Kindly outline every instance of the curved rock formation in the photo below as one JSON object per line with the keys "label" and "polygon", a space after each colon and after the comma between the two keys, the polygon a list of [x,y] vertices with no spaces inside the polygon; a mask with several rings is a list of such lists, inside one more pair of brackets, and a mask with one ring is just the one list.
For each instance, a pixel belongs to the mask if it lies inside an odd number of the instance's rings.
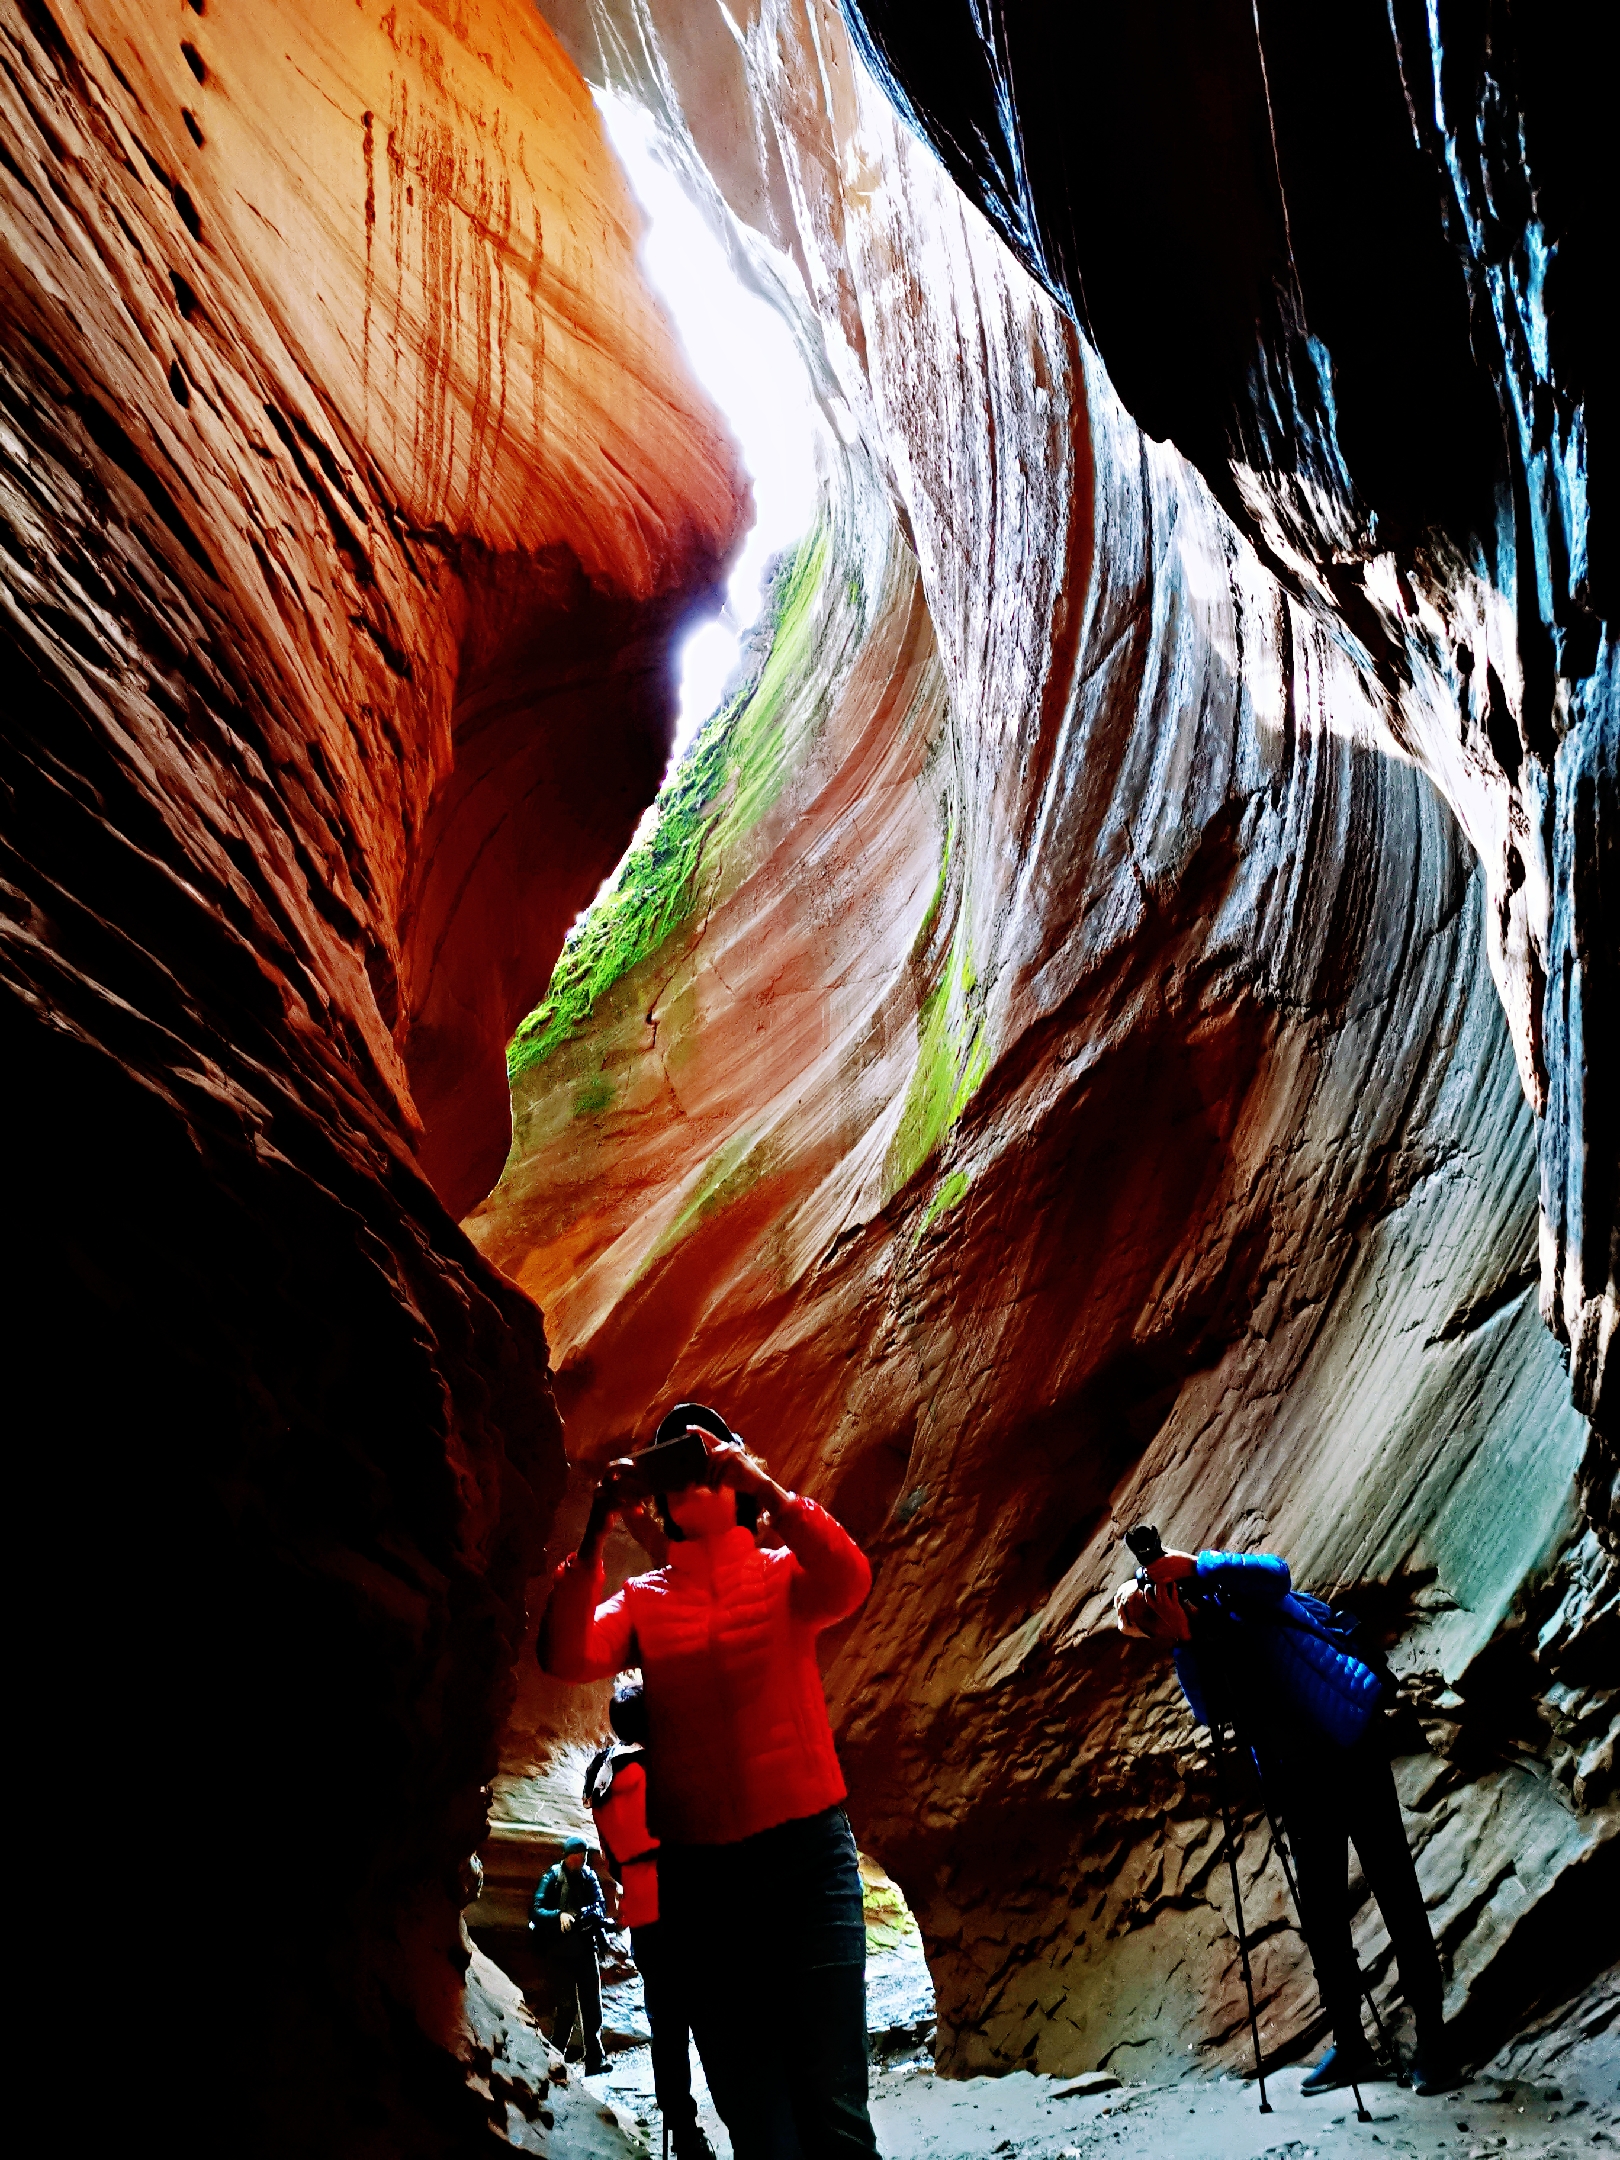
{"label": "curved rock formation", "polygon": [[[948,2068],[1236,2059],[1236,1965],[1210,1823],[1209,1772],[1159,1671],[1102,1624],[1124,1523],[1146,1514],[1179,1540],[1282,1546],[1307,1580],[1359,1594],[1390,1632],[1420,1711],[1400,1773],[1466,2036],[1482,2044],[1546,1984],[1539,1945],[1612,1877],[1612,1560],[1573,1497],[1590,1444],[1556,1344],[1537,1319],[1536,1128],[1523,1088],[1529,945],[1495,903],[1539,752],[1507,770],[1450,694],[1437,623],[1466,589],[1507,651],[1520,632],[1482,572],[1424,586],[1385,550],[1351,581],[1400,593],[1375,654],[1351,600],[1234,487],[1142,435],[1063,306],[1019,266],[865,81],[832,9],[763,5],[716,45],[681,10],[554,7],[587,73],[646,98],[737,221],[736,248],[816,333],[824,385],[862,439],[826,525],[781,588],[771,660],[708,734],[618,891],[583,930],[513,1056],[517,1146],[471,1235],[546,1308],[574,1455],[611,1453],[672,1391],[706,1396],[866,1537],[879,1582],[830,1669],[859,1833],[904,1886],[929,1942]],[[1572,868],[1533,933],[1580,946],[1586,996],[1604,960],[1601,900]],[[1586,675],[1561,742],[1573,804],[1602,785],[1613,722]],[[1312,1998],[1279,1906],[1262,1965],[1273,2036],[1309,2025]],[[1574,1306],[1579,1402],[1598,1401],[1605,1291],[1589,1233]],[[862,669],[891,654],[941,682],[876,722]],[[557,1707],[525,1679],[508,1767],[530,1768]],[[1600,845],[1547,782],[1549,851]],[[1575,1279],[1577,1242],[1549,1205],[1558,1299]],[[1574,1103],[1596,1068],[1572,1055],[1557,1086]],[[907,546],[874,546],[879,489]],[[1607,1235],[1595,1153],[1580,1190]],[[1454,797],[1477,857],[1413,750]],[[1279,449],[1265,503],[1289,492]]]}
{"label": "curved rock formation", "polygon": [[[123,9],[108,0],[11,0],[0,19],[6,907],[1,911],[29,1525],[56,1563],[35,1678],[68,1727],[67,1927],[74,1949],[118,1935],[120,2017],[166,2082],[164,2116],[276,2154],[579,2145],[510,1992],[472,1961],[459,1917],[503,1720],[513,1775],[593,1713],[512,1668],[565,1474],[539,1297],[577,1460],[614,1450],[672,1388],[706,1395],[867,1539],[879,1580],[829,1668],[860,1832],[904,1886],[929,1942],[947,2068],[1232,2061],[1242,2047],[1206,1763],[1161,1671],[1100,1623],[1133,1515],[1181,1539],[1277,1544],[1387,1628],[1414,1698],[1400,1774],[1467,2044],[1483,2044],[1607,1952],[1584,1915],[1613,1894],[1612,1101],[1613,652],[1582,185],[1547,117],[1584,79],[1508,6],[1345,28],[1174,7],[1118,24],[1027,6],[987,50],[962,9],[848,6],[911,125],[864,74],[831,0],[549,0],[544,11],[588,76],[646,101],[752,277],[792,316],[843,445],[820,528],[782,569],[748,678],[679,771],[614,891],[556,953],[653,792],[669,742],[669,639],[720,576],[747,509],[734,458],[633,267],[634,220],[576,71],[521,0]],[[1313,2015],[1296,1938],[1256,1887],[1270,2037]],[[229,2037],[167,2080],[201,1974]],[[509,1144],[500,1052],[513,1030],[517,1147]]]}
{"label": "curved rock formation", "polygon": [[[1281,4],[1156,5],[1129,13],[1025,6],[1003,12],[993,41],[977,7],[905,0],[847,0],[845,12],[892,95],[1027,266],[1087,330],[1136,420],[1183,450],[1286,588],[1341,628],[1392,746],[1421,762],[1450,804],[1486,869],[1492,959],[1527,1096],[1540,1121],[1543,1316],[1569,1350],[1575,1403],[1608,1430],[1606,1362],[1614,1328],[1620,1068],[1605,1024],[1620,933],[1609,897],[1620,741],[1615,572],[1602,504],[1611,481],[1613,405],[1597,296],[1614,231],[1605,229],[1599,96],[1575,25],[1520,6],[1400,5],[1352,22],[1301,17]],[[1074,126],[1072,85],[1084,75],[1111,86],[1086,127]]]}
{"label": "curved rock formation", "polygon": [[135,11],[94,0],[27,0],[4,11],[0,374],[6,655],[4,997],[14,1125],[12,1239],[26,1256],[10,1311],[31,1431],[32,1513],[56,1557],[67,1621],[36,1653],[46,1702],[96,1701],[92,1768],[75,1711],[71,1822],[48,1839],[84,1885],[64,1935],[117,1958],[118,2022],[171,2078],[163,2032],[207,1975],[230,2008],[230,2040],[173,2073],[163,2117],[265,2151],[456,2151],[538,2107],[499,2001],[465,1979],[461,1865],[480,1837],[524,1600],[563,1472],[540,1319],[454,1226],[499,1170],[509,1136],[501,1047],[545,983],[565,926],[626,843],[668,753],[670,636],[723,570],[746,514],[746,484],[633,261],[637,222],[577,71],[520,0]]}

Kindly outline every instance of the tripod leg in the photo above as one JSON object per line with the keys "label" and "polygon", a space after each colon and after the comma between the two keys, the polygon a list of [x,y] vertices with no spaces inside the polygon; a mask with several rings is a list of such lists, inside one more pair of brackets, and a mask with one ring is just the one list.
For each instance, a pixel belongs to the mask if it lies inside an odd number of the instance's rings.
{"label": "tripod leg", "polygon": [[1212,1727],[1218,1792],[1239,1943],[1241,1966],[1246,1995],[1260,2096],[1259,2112],[1265,2114],[1273,2111],[1266,2094],[1263,2062],[1242,1904],[1230,1806],[1226,1787],[1222,1741],[1218,1728]]}
{"label": "tripod leg", "polygon": [[1357,2119],[1362,2122],[1370,2122],[1372,2118],[1365,2105],[1360,2089],[1359,2084],[1352,2080],[1351,2089],[1355,2098],[1357,2114]]}
{"label": "tripod leg", "polygon": [[1398,2085],[1404,2088],[1410,2085],[1410,2075],[1403,2065],[1385,2026],[1374,1999],[1371,1983],[1357,1963],[1363,1996],[1373,2020],[1377,2037],[1379,2055],[1385,2069]]}

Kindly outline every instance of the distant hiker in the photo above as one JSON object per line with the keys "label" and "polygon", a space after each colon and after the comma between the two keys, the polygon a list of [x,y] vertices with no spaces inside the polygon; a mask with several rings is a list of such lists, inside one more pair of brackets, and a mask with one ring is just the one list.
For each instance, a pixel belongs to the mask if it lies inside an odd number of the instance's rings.
{"label": "distant hiker", "polygon": [[[545,1670],[568,1681],[591,1681],[639,1664],[645,1680],[662,1930],[686,1988],[688,2009],[714,2101],[730,2131],[737,2160],[875,2156],[867,2103],[863,1910],[857,1859],[815,1654],[816,1634],[856,1610],[870,1586],[870,1567],[847,1533],[813,1502],[783,1491],[710,1408],[683,1402],[660,1425],[653,1448],[610,1468],[597,1493],[580,1550],[560,1567],[538,1646]],[[650,1490],[672,1543],[667,1565],[630,1581],[605,1603],[601,1548],[610,1519]],[[759,1508],[767,1509],[786,1549],[760,1550],[752,1533]],[[740,1947],[739,1930],[765,1899],[770,1917]]]}
{"label": "distant hiker", "polygon": [[620,1679],[609,1713],[617,1744],[601,1749],[587,1768],[584,1797],[592,1812],[603,1851],[620,1885],[619,1923],[630,1929],[633,1957],[642,1978],[657,2102],[679,2160],[716,2160],[711,2145],[699,2122],[691,2085],[689,2024],[678,1961],[667,1956],[666,1933],[659,1920],[657,1859],[658,1841],[648,1828],[647,1721],[645,1695],[640,1679]]}
{"label": "distant hiker", "polygon": [[532,1900],[529,1928],[559,2000],[551,2040],[565,2055],[577,2019],[586,2075],[597,2075],[607,2068],[602,2036],[602,2009],[598,1952],[600,1932],[606,1920],[600,1882],[588,1863],[585,1839],[570,1837],[564,1847],[563,1859],[543,1875]]}
{"label": "distant hiker", "polygon": [[1303,1928],[1334,2037],[1332,2047],[1302,2082],[1306,2094],[1336,2089],[1377,2074],[1360,2015],[1361,1982],[1352,1941],[1347,1849],[1352,1840],[1390,1936],[1417,2033],[1412,2085],[1419,2094],[1450,2091],[1457,2081],[1442,2013],[1442,1977],[1402,1820],[1379,1711],[1394,1689],[1378,1655],[1359,1640],[1354,1619],[1293,1590],[1287,1561],[1270,1554],[1185,1553],[1160,1549],[1158,1556],[1115,1592],[1115,1612],[1122,1631],[1171,1645],[1181,1686],[1199,1724],[1230,1726],[1254,1760],[1267,1806],[1285,1827],[1295,1864]]}

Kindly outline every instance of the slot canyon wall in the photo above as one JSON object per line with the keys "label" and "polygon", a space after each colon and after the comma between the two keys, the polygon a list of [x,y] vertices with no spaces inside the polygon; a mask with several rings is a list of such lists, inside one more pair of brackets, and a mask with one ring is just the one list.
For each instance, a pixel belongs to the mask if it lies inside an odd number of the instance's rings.
{"label": "slot canyon wall", "polygon": [[[839,439],[824,523],[779,575],[769,635],[513,1047],[514,1153],[470,1235],[545,1311],[572,1459],[601,1461],[678,1394],[708,1398],[866,1541],[878,1583],[828,1669],[857,1832],[904,1886],[929,1945],[944,2067],[1149,2070],[1238,2060],[1241,1997],[1204,1759],[1163,1670],[1106,1624],[1126,1523],[1147,1516],[1173,1541],[1274,1547],[1369,1612],[1408,1683],[1399,1778],[1465,2047],[1484,2049],[1607,1960],[1579,1919],[1613,1891],[1614,1444],[1607,1360],[1614,1305],[1613,826],[1617,726],[1595,375],[1580,175],[1501,170],[1539,153],[1555,55],[1505,77],[1513,19],[1446,16],[1435,92],[1418,95],[1411,42],[1287,49],[1266,114],[1250,17],[1200,31],[1176,8],[1109,45],[1091,10],[1008,10],[1005,47],[979,49],[970,9],[848,10],[893,104],[862,70],[836,9],[772,0],[728,16],[641,0],[548,0],[546,11],[592,81],[643,101],[748,274],[795,320]],[[1261,1841],[1248,1843],[1268,2041],[1313,2037],[1314,1997]],[[503,1762],[514,1791],[586,1712],[526,1667]],[[1366,1907],[1362,1951],[1388,1990],[1389,1955]]]}
{"label": "slot canyon wall", "polygon": [[[1509,186],[1551,97],[1597,94],[1539,51],[1512,81],[1460,55],[1425,100],[1407,27],[1373,88],[1334,51],[1275,56],[1263,154],[1247,17],[1193,53],[1174,10],[1140,48],[978,52],[951,9],[851,14],[910,124],[859,69],[844,18],[820,0],[708,8],[629,0],[272,0],[0,0],[6,1012],[21,1518],[43,1548],[28,1679],[53,1793],[55,2016],[103,1989],[115,2090],[157,2086],[164,2120],[274,2153],[606,2148],[461,1932],[462,1876],[498,1762],[516,1785],[590,1712],[534,1674],[524,1593],[569,1531],[564,1458],[600,1460],[674,1388],[704,1394],[864,1537],[879,1581],[828,1673],[859,1832],[907,1889],[930,1947],[947,2069],[1232,2060],[1236,1965],[1215,1871],[1207,1767],[1160,1671],[1100,1625],[1125,1521],[1290,1551],[1304,1576],[1359,1594],[1394,1639],[1415,1706],[1400,1772],[1469,2047],[1486,2045],[1605,1954],[1581,1915],[1612,1891],[1614,1073],[1600,1025],[1612,986],[1614,659],[1574,180]],[[668,752],[670,642],[716,586],[749,515],[736,458],[634,267],[636,220],[570,55],[588,80],[643,100],[749,275],[793,321],[833,426],[823,521],[781,573],[748,679],[669,788],[656,830],[547,984],[567,927],[627,844]],[[1418,132],[1368,225],[1410,249],[1387,296],[1293,189],[1331,76],[1341,140],[1362,107]],[[1246,284],[1176,212],[1247,159]],[[1261,1954],[1271,2035],[1309,2023],[1298,1947],[1273,1902]],[[1241,120],[1241,152],[1166,148],[1188,117],[1177,53]],[[1463,321],[1475,346],[1419,400],[1402,372]]]}
{"label": "slot canyon wall", "polygon": [[624,848],[669,752],[669,640],[722,573],[748,517],[747,482],[637,270],[635,213],[577,71],[523,0],[230,7],[197,0],[9,0],[0,12],[5,882],[10,1428],[39,1575],[28,1640],[29,1772],[51,1794],[25,1864],[53,1877],[33,2004],[44,2025],[89,2021],[84,2079],[173,2143],[267,2152],[437,2154],[548,2130],[574,2152],[623,2150],[585,2094],[559,2090],[502,1977],[470,1962],[460,1915],[533,1574],[565,1472],[541,1318],[456,1227],[498,1172],[510,1139],[503,1045],[545,986],[564,928]]}

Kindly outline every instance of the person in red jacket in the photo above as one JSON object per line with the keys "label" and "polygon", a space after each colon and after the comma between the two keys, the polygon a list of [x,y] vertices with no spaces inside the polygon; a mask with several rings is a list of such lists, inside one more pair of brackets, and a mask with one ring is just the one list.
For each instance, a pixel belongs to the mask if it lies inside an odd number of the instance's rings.
{"label": "person in red jacket", "polygon": [[699,2121],[690,2076],[690,2027],[679,1970],[671,1965],[659,1916],[658,1841],[648,1824],[648,1773],[646,1701],[642,1681],[633,1677],[617,1683],[609,1715],[616,1742],[600,1749],[587,1768],[583,1790],[608,1862],[621,1887],[618,1922],[630,1930],[633,1956],[642,1980],[657,2103],[677,2160],[715,2160],[713,2149]]}
{"label": "person in red jacket", "polygon": [[[605,1600],[601,1548],[612,1513],[629,1504],[625,1465],[611,1466],[597,1493],[580,1549],[560,1566],[538,1642],[542,1664],[552,1676],[581,1683],[642,1667],[655,1775],[649,1826],[659,1838],[660,1921],[683,1971],[692,2024],[714,2100],[731,2134],[736,2160],[845,2160],[877,2154],[867,2106],[863,1912],[856,1853],[815,1654],[816,1634],[856,1610],[870,1588],[870,1565],[844,1530],[814,1502],[782,1490],[712,1409],[680,1403],[659,1426],[658,1443],[692,1431],[705,1436],[705,1481],[655,1498],[672,1542],[668,1562]],[[784,1549],[761,1550],[751,1528],[756,1511],[767,1510]],[[769,1918],[739,1948],[745,1917],[763,1911]]]}

